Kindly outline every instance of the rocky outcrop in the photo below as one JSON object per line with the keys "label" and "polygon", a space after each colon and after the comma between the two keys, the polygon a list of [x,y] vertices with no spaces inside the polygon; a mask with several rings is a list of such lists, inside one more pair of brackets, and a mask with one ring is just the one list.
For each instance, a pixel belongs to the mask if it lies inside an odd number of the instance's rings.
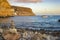
{"label": "rocky outcrop", "polygon": [[60,19],[57,21],[60,22]]}
{"label": "rocky outcrop", "polygon": [[14,12],[14,8],[13,10],[10,5],[7,1],[8,0],[0,0],[0,17],[2,17],[13,16]]}
{"label": "rocky outcrop", "polygon": [[35,14],[33,13],[31,8],[24,7],[12,6],[13,9],[14,7],[15,13],[19,16],[35,16]]}
{"label": "rocky outcrop", "polygon": [[10,26],[11,27],[9,27],[5,25],[0,28],[0,32],[2,37],[3,37],[4,40],[19,40],[21,36],[20,34],[15,27],[14,23],[15,22],[11,21]]}
{"label": "rocky outcrop", "polygon": [[14,14],[13,9],[3,9],[5,10],[0,10],[0,17],[5,17],[14,16]]}
{"label": "rocky outcrop", "polygon": [[20,34],[16,33],[12,33],[6,32],[1,36],[3,36],[5,40],[19,40],[20,36]]}
{"label": "rocky outcrop", "polygon": [[6,17],[15,16],[15,12],[17,16],[35,16],[35,15],[32,11],[32,9],[26,7],[22,7],[12,6],[6,1],[8,0],[0,0],[0,17]]}

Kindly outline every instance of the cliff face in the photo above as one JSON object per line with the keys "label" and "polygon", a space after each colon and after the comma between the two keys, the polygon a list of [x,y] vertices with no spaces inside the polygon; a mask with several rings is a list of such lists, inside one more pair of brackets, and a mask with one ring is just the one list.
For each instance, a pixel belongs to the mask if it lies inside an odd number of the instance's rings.
{"label": "cliff face", "polygon": [[13,9],[3,9],[5,10],[0,10],[0,17],[3,17],[14,16],[14,14]]}
{"label": "cliff face", "polygon": [[0,0],[0,17],[4,17],[15,16],[15,14],[13,13],[15,13],[19,16],[35,16],[35,15],[32,11],[32,9],[24,7],[11,6],[7,1],[8,0]]}
{"label": "cliff face", "polygon": [[35,15],[32,11],[32,9],[24,7],[22,7],[12,6],[13,9],[14,7],[15,13],[19,16],[35,16]]}
{"label": "cliff face", "polygon": [[10,4],[6,1],[8,0],[0,0],[0,8],[3,8],[1,7],[6,8],[11,8]]}
{"label": "cliff face", "polygon": [[6,1],[8,0],[0,0],[0,17],[12,16],[13,16],[14,12],[14,9],[12,9],[8,2]]}

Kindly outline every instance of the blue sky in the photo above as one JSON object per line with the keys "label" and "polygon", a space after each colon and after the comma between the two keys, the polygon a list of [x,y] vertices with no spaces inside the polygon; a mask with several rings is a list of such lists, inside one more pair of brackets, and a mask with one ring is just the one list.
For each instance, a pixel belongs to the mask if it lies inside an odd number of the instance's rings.
{"label": "blue sky", "polygon": [[13,1],[11,0],[9,1],[11,5],[18,6],[27,7],[31,8],[36,15],[59,15],[60,13],[60,0],[42,0],[42,2],[32,3],[27,3],[21,2],[17,2],[14,0]]}

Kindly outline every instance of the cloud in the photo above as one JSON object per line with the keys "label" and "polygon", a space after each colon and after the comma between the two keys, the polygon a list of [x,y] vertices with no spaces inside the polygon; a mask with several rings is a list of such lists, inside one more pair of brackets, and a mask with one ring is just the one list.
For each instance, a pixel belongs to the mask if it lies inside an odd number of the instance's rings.
{"label": "cloud", "polygon": [[20,2],[41,2],[43,0],[15,0],[13,1]]}

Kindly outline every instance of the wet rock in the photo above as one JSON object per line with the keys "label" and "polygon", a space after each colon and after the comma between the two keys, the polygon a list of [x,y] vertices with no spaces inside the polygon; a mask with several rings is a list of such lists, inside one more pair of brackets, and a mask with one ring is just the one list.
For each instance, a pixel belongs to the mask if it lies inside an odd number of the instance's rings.
{"label": "wet rock", "polygon": [[57,21],[60,22],[60,19]]}

